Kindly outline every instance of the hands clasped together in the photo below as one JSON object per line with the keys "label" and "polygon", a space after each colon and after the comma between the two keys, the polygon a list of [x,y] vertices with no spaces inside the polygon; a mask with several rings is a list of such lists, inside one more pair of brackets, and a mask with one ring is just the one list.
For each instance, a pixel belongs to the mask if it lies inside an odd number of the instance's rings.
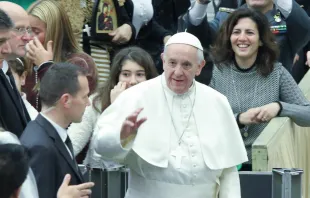
{"label": "hands clasped together", "polygon": [[240,114],[239,118],[239,122],[244,125],[256,124],[264,122],[269,122],[272,118],[276,117],[279,112],[281,108],[279,104],[275,102],[260,107],[252,108],[243,113]]}

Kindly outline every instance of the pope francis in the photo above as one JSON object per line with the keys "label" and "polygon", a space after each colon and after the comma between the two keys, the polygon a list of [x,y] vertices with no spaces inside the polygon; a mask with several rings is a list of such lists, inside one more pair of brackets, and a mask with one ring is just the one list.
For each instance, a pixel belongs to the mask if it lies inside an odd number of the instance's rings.
{"label": "pope francis", "polygon": [[236,122],[230,106],[225,96],[207,86],[195,81],[194,77],[199,75],[205,63],[203,56],[203,49],[199,40],[194,36],[185,32],[174,34],[167,42],[162,57],[164,68],[164,73],[158,77],[139,84],[124,91],[109,108],[104,111],[100,117],[95,128],[93,143],[96,151],[104,157],[127,164],[130,169],[129,186],[125,198],[241,198],[240,183],[236,165],[247,161],[247,154]]}

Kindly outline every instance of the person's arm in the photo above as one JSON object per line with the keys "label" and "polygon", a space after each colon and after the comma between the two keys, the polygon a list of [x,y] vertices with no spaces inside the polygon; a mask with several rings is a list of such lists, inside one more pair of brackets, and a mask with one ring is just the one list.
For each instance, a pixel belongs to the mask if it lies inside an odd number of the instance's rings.
{"label": "person's arm", "polygon": [[296,83],[293,78],[285,68],[280,68],[282,69],[282,73],[280,77],[280,101],[279,101],[282,107],[282,109],[279,115],[281,117],[290,117],[297,125],[302,126],[310,126],[310,104],[309,100],[307,100],[303,93]]}
{"label": "person's arm", "polygon": [[241,194],[240,185],[239,175],[236,167],[231,167],[233,168],[228,168],[224,169],[221,176],[220,177],[220,183],[219,198],[241,198]]}
{"label": "person's arm", "polygon": [[202,3],[198,0],[197,1],[192,3],[191,7],[190,7],[188,15],[189,15],[189,19],[190,23],[196,26],[197,26],[202,23],[202,22],[207,15],[207,11],[208,3],[211,1],[205,1]]}
{"label": "person's arm", "polygon": [[[212,44],[215,39],[216,35],[216,33],[219,29],[220,25],[220,20],[221,18],[225,18],[224,13],[218,13],[215,18],[215,19],[209,22],[207,19],[207,16],[205,16],[198,26],[197,23],[194,24],[191,22],[189,14],[191,10],[179,17],[178,24],[178,32],[188,32],[196,36],[201,42],[203,47],[207,49],[209,48],[210,44]],[[195,2],[194,7],[195,5],[199,6],[199,4]]]}
{"label": "person's arm", "polygon": [[[295,53],[299,52],[310,40],[310,19],[306,12],[294,1],[290,0],[277,0],[277,5],[279,9],[285,18],[286,23],[287,27],[287,34],[290,45],[292,48],[292,52]],[[291,10],[290,7],[290,1],[291,3]]]}
{"label": "person's arm", "polygon": [[69,135],[72,142],[75,157],[76,156],[83,150],[83,148],[86,146],[90,139],[93,133],[94,127],[96,123],[97,119],[97,112],[93,107],[92,105],[87,107],[86,108],[84,114],[80,123],[72,123],[68,129],[68,135]]}
{"label": "person's arm", "polygon": [[[137,116],[140,114],[141,110],[137,113],[136,109],[139,108],[139,99],[132,95],[128,96],[127,92],[122,92],[116,99],[101,115],[98,119],[95,128],[93,142],[94,140],[94,147],[95,151],[103,157],[117,162],[124,163],[125,159],[127,155],[131,150],[133,143],[135,139],[135,135],[138,131],[138,129],[141,124],[141,119],[137,119]],[[129,96],[132,99],[128,100]]]}
{"label": "person's arm", "polygon": [[39,193],[39,197],[50,198],[55,198],[57,193],[58,187],[55,186],[56,182],[56,177],[55,179],[56,172],[55,168],[56,170],[55,161],[56,161],[54,153],[50,152],[52,151],[47,148],[42,146],[33,146],[29,148],[31,158],[30,159],[30,165],[34,174],[36,180]]}
{"label": "person's arm", "polygon": [[135,39],[136,35],[136,30],[132,22],[133,5],[133,3],[132,2],[127,0],[124,5],[120,7],[121,23],[126,24],[127,24],[131,27],[132,33],[130,40],[129,39],[128,43],[132,43]]}
{"label": "person's arm", "polygon": [[154,38],[156,40],[161,43],[164,43],[164,40],[166,36],[171,36],[172,34],[171,32],[167,30],[159,24],[158,23],[154,18],[149,22],[152,23],[151,31],[150,36]]}

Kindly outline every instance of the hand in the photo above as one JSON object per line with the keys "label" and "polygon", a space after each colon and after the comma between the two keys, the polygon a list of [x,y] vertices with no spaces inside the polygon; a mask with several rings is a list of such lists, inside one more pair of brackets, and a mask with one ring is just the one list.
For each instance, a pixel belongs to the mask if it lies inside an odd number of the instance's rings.
{"label": "hand", "polygon": [[260,109],[258,108],[252,108],[250,109],[245,112],[240,114],[239,118],[239,122],[244,125],[256,124],[260,122],[256,119],[256,118],[259,113],[260,113]]}
{"label": "hand", "polygon": [[171,35],[167,35],[169,36],[165,36],[163,41],[164,45],[168,42],[167,41],[171,38]]}
{"label": "hand", "polygon": [[62,184],[58,190],[57,194],[57,198],[88,198],[88,195],[92,194],[90,188],[94,186],[94,183],[92,182],[84,183],[79,185],[75,185],[69,186],[70,180],[71,180],[71,176],[68,174],[65,175],[65,176]]}
{"label": "hand", "polygon": [[118,82],[118,84],[114,86],[115,87],[111,90],[110,95],[110,99],[112,104],[119,95],[121,93],[125,90],[127,89],[128,85],[126,82]]}
{"label": "hand", "polygon": [[280,105],[278,103],[274,102],[275,103],[271,103],[257,108],[261,109],[260,110],[260,112],[256,117],[256,119],[261,121],[262,122],[267,122],[271,120],[272,118],[276,117],[276,116],[280,110]]}
{"label": "hand", "polygon": [[119,27],[115,30],[112,32],[108,34],[113,37],[112,42],[113,42],[119,45],[128,43],[132,36],[132,31],[131,26],[127,24],[123,24],[123,25]]}
{"label": "hand", "polygon": [[307,59],[306,63],[304,63],[310,67],[310,51],[308,51],[306,55]]}
{"label": "hand", "polygon": [[137,133],[137,130],[140,126],[142,124],[147,120],[146,118],[142,118],[139,120],[137,120],[138,115],[140,114],[143,109],[144,108],[138,108],[134,113],[130,114],[127,118],[123,123],[121,130],[121,140],[123,140],[132,135]]}
{"label": "hand", "polygon": [[53,60],[53,51],[52,47],[53,41],[48,41],[47,46],[47,50],[46,50],[36,36],[34,39],[29,42],[26,46],[27,55],[26,53],[27,58],[28,58],[33,61],[35,65],[39,66],[43,63],[48,61]]}
{"label": "hand", "polygon": [[207,4],[211,1],[209,0],[197,0],[198,3],[203,4]]}

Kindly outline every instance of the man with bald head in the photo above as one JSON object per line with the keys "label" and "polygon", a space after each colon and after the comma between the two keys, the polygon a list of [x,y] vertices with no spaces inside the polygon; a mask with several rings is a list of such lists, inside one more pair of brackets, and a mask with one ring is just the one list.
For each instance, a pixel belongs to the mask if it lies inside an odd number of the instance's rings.
{"label": "man with bald head", "polygon": [[32,32],[28,18],[28,15],[26,11],[20,6],[14,3],[6,1],[1,1],[0,3],[0,7],[7,13],[13,22],[14,23],[14,27],[9,42],[12,52],[6,57],[6,60],[12,60],[16,58],[25,56],[26,52],[26,45],[31,39],[32,41]]}
{"label": "man with bald head", "polygon": [[25,46],[32,38],[32,34],[29,22],[27,12],[23,8],[16,4],[10,2],[0,1],[0,6],[3,10],[9,17],[6,21],[10,20],[13,26],[10,28],[9,35],[7,42],[7,50],[1,53],[4,59],[0,65],[1,70],[0,73],[0,99],[1,103],[0,114],[0,125],[5,129],[13,133],[19,137],[22,133],[30,119],[30,117],[26,108],[16,87],[15,82],[7,61],[16,59],[16,58],[25,56],[26,52]]}

